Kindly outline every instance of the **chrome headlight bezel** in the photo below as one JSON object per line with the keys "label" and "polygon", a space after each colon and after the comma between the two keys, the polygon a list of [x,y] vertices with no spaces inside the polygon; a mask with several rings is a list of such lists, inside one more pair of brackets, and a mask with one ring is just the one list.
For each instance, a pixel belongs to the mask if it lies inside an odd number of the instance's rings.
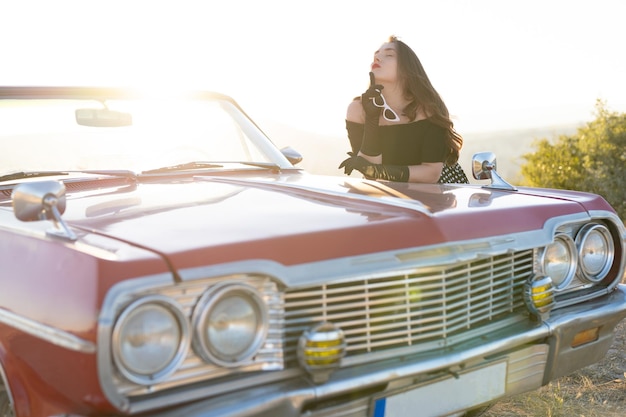
{"label": "chrome headlight bezel", "polygon": [[[149,295],[136,300],[127,306],[118,317],[113,329],[111,346],[113,359],[120,373],[127,379],[132,382],[143,385],[150,385],[164,380],[174,373],[184,360],[188,351],[190,343],[190,326],[182,307],[169,298],[161,295]],[[162,363],[150,370],[146,369],[142,370],[125,351],[124,344],[128,342],[126,332],[134,319],[140,314],[144,314],[149,307],[153,313],[166,313],[171,321],[170,326],[175,325],[177,329],[171,336],[160,334],[158,343],[154,343],[154,346],[163,347],[163,337],[172,337],[176,339],[170,346],[170,351],[164,359],[154,358],[155,363]],[[153,338],[158,334],[145,317],[140,321],[147,337]],[[146,352],[142,352],[142,359],[146,359]],[[138,340],[131,340],[130,344],[136,344]],[[142,335],[135,335],[136,338]]]}
{"label": "chrome headlight bezel", "polygon": [[[578,249],[579,267],[579,274],[582,279],[588,282],[596,284],[601,282],[606,278],[610,271],[615,260],[615,245],[610,230],[605,226],[599,223],[589,223],[582,227],[577,234],[576,239],[576,244]],[[585,262],[588,258],[587,253],[594,241],[590,240],[594,237],[599,237],[604,244],[602,265],[598,268],[597,267],[591,268],[590,263]]]}
{"label": "chrome headlight bezel", "polygon": [[[225,367],[236,367],[244,365],[252,359],[265,344],[269,327],[269,315],[267,306],[257,289],[247,284],[226,282],[213,286],[204,293],[196,305],[192,317],[192,323],[194,335],[193,342],[193,349],[204,361]],[[220,335],[221,341],[216,338],[214,324],[230,327],[232,320],[224,316],[227,312],[221,304],[229,302],[229,298],[233,302],[239,303],[239,307],[248,310],[243,317],[239,316],[238,319],[249,320],[254,318],[254,323],[243,323],[244,327],[250,324],[251,331],[243,337],[248,339],[244,347],[231,352],[227,352],[224,345],[218,346],[229,336]],[[223,315],[222,319],[231,320],[223,323],[219,323],[211,318],[214,313]],[[209,334],[212,330],[216,340],[211,340]]]}
{"label": "chrome headlight bezel", "polygon": [[[559,233],[555,237],[552,243],[546,246],[541,253],[540,258],[540,263],[544,273],[551,278],[555,291],[559,292],[565,290],[569,285],[576,274],[578,261],[578,253],[575,242],[571,236],[563,233]],[[565,266],[565,271],[557,275],[549,263],[553,263],[558,262]],[[558,260],[557,257],[563,257]]]}

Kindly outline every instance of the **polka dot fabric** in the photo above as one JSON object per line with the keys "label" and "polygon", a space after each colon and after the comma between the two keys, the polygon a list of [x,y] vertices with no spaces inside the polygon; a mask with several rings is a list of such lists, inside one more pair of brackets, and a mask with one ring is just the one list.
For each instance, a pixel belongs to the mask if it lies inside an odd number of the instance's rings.
{"label": "polka dot fabric", "polygon": [[467,177],[459,163],[458,162],[451,166],[444,164],[441,175],[437,183],[454,183],[469,184],[469,181]]}

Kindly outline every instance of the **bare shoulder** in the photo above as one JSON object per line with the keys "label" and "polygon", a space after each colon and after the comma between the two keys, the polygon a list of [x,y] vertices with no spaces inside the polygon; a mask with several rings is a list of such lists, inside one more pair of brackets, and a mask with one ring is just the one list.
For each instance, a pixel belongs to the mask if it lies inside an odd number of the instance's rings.
{"label": "bare shoulder", "polygon": [[360,123],[364,123],[365,120],[363,107],[360,99],[356,99],[351,101],[347,109],[346,120],[353,122]]}

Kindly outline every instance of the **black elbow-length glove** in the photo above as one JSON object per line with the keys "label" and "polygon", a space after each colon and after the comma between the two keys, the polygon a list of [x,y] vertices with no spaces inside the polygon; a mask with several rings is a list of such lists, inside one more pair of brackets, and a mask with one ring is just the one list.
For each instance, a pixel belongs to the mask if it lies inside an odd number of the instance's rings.
{"label": "black elbow-length glove", "polygon": [[344,168],[344,172],[346,175],[350,175],[354,169],[360,172],[368,179],[378,179],[399,182],[408,182],[409,178],[409,171],[408,166],[397,165],[377,164],[372,163],[360,156],[359,156],[352,152],[348,152],[349,157],[339,165],[339,169]]}
{"label": "black elbow-length glove", "polygon": [[374,100],[382,101],[381,92],[384,87],[375,83],[374,73],[370,72],[370,86],[361,96],[361,102],[365,115],[364,131],[361,146],[361,152],[370,156],[376,156],[382,154],[382,148],[379,130],[379,120],[382,109],[374,104]]}

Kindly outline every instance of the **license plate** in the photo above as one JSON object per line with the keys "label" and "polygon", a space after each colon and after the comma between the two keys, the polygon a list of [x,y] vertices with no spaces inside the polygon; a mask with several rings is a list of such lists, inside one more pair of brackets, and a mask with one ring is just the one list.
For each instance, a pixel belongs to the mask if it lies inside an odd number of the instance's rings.
{"label": "license plate", "polygon": [[422,417],[447,415],[459,411],[481,404],[489,402],[504,395],[505,391],[507,365],[506,360],[480,368],[467,371],[458,374],[458,378],[451,377],[431,383],[419,387],[401,391],[376,400],[373,405],[371,416],[376,417],[413,417],[418,416]]}

